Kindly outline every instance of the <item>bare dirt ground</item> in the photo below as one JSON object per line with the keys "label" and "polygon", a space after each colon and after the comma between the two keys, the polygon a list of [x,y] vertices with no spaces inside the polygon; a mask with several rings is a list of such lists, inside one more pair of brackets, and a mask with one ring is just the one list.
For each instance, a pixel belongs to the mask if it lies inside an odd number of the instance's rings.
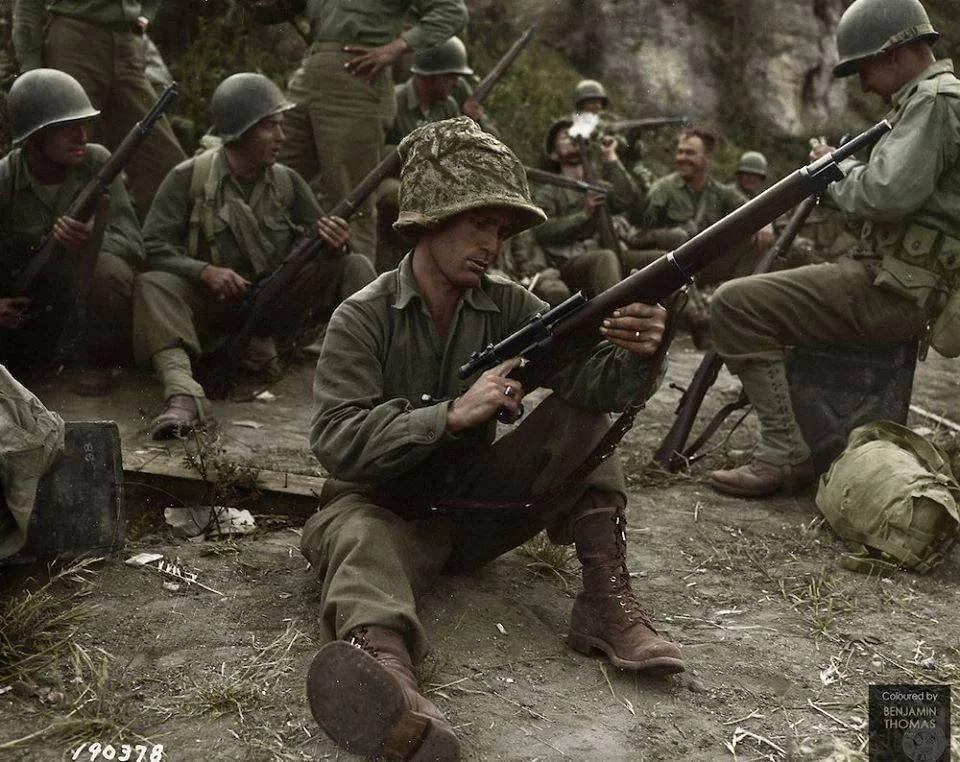
{"label": "bare dirt ground", "polygon": [[[846,571],[837,562],[844,549],[821,520],[810,495],[755,501],[719,497],[698,480],[709,467],[746,458],[754,440],[752,418],[689,475],[668,476],[647,465],[651,454],[669,425],[679,392],[664,386],[621,447],[630,484],[628,543],[635,588],[660,627],[683,646],[687,672],[657,681],[623,673],[568,649],[563,641],[578,580],[571,554],[533,546],[512,552],[471,577],[444,578],[422,606],[434,647],[421,672],[421,684],[455,724],[468,760],[864,760],[868,683],[955,683],[960,675],[960,623],[958,619],[960,551],[927,577],[903,572],[884,579]],[[255,535],[200,544],[175,538],[156,513],[130,505],[125,553],[49,582],[42,570],[0,570],[0,604],[20,622],[0,621],[0,758],[14,760],[115,759],[156,759],[183,760],[256,760],[353,759],[330,744],[313,723],[303,692],[304,674],[316,649],[317,589],[298,550],[300,520],[259,518]],[[220,403],[221,440],[230,458],[262,466],[319,474],[304,444],[309,415],[310,368],[303,366],[275,386],[276,402]],[[110,403],[128,453],[152,447],[142,429],[156,409],[156,386],[130,371]],[[960,419],[955,366],[933,358],[917,374],[914,402],[935,413]],[[168,579],[154,571],[126,566],[122,559],[143,551],[163,553],[216,592]],[[104,410],[54,384],[38,392],[68,419],[107,417]],[[686,383],[701,355],[681,339],[673,349],[668,381]],[[706,404],[711,411],[736,395],[736,382],[724,372]],[[275,513],[267,500],[246,506],[261,516]]]}

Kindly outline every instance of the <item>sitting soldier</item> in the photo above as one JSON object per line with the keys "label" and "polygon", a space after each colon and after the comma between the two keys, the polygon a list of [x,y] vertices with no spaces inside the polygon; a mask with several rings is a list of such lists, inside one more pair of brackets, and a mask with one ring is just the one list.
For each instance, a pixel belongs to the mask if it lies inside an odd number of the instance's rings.
{"label": "sitting soldier", "polygon": [[[17,78],[10,91],[7,104],[12,138],[17,147],[0,162],[0,229],[3,237],[0,252],[0,361],[19,374],[39,369],[57,359],[76,359],[83,367],[77,378],[76,392],[98,396],[109,391],[110,375],[105,368],[130,356],[131,330],[131,299],[135,271],[143,259],[141,234],[133,206],[119,176],[109,187],[109,203],[100,235],[95,219],[83,222],[65,215],[78,193],[96,177],[111,155],[103,146],[87,143],[89,122],[98,115],[78,81],[69,75],[53,69],[35,69]],[[27,267],[42,244],[51,235],[66,256],[52,258],[27,293],[12,293],[15,275]],[[71,342],[82,343],[82,349],[68,348],[74,357],[58,357],[58,348],[68,329]],[[86,318],[82,327],[77,324],[78,309]],[[80,305],[76,297],[83,288],[87,292]]]}
{"label": "sitting soldier", "polygon": [[253,339],[247,353],[252,363],[266,365],[276,358],[275,338],[295,331],[309,310],[331,312],[341,300],[357,291],[376,277],[371,263],[362,255],[343,253],[350,232],[344,220],[323,216],[309,187],[299,175],[276,161],[285,138],[283,127],[284,112],[293,107],[272,82],[261,74],[243,73],[230,76],[215,89],[210,103],[215,127],[224,144],[176,166],[164,180],[145,223],[144,234],[148,271],[137,278],[134,299],[135,350],[139,363],[151,363],[163,383],[166,409],[151,422],[150,431],[154,440],[182,435],[213,416],[202,385],[195,380],[190,361],[215,348],[217,339],[239,327],[244,297],[254,282],[277,268],[303,232],[312,227],[329,247],[306,268],[283,304],[278,305],[264,334]]}
{"label": "sitting soldier", "polygon": [[[624,210],[633,202],[636,191],[634,182],[617,157],[616,143],[611,139],[603,139],[600,146],[601,153],[600,176],[611,185],[607,195],[589,191],[585,194],[578,190],[543,184],[536,186],[533,193],[534,201],[546,212],[548,220],[533,231],[534,238],[544,251],[548,265],[559,273],[559,277],[572,293],[581,289],[593,296],[615,285],[621,278],[621,265],[615,252],[601,246],[597,221],[597,210],[604,203],[615,213]],[[549,129],[544,142],[545,153],[564,176],[584,181],[584,168],[580,149],[570,135],[573,120],[565,118],[556,121]],[[548,278],[542,278],[533,291],[546,300],[552,286]]]}

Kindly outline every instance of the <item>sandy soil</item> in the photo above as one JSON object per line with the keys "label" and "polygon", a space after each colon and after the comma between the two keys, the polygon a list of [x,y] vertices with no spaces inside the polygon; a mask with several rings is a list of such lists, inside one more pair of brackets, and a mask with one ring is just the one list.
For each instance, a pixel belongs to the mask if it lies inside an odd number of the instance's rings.
{"label": "sandy soil", "polygon": [[[683,647],[687,672],[657,681],[630,675],[568,650],[563,641],[578,580],[576,563],[532,549],[514,551],[471,577],[444,578],[422,606],[434,647],[421,672],[421,683],[456,726],[468,760],[863,760],[868,683],[953,683],[960,675],[959,552],[928,576],[867,577],[838,566],[843,548],[819,517],[810,495],[751,502],[718,496],[698,480],[711,465],[746,458],[755,436],[751,419],[690,475],[668,476],[648,466],[650,455],[669,425],[679,391],[664,387],[620,448],[630,477],[629,556],[636,589],[658,625]],[[306,704],[302,682],[316,643],[317,589],[298,550],[298,521],[261,520],[256,534],[215,543],[176,540],[158,517],[129,506],[130,536],[122,557],[95,565],[83,585],[65,580],[43,589],[80,617],[53,660],[24,679],[0,681],[0,758],[22,760],[93,759],[90,743],[123,744],[163,745],[164,760],[260,760],[347,759],[317,730]],[[319,474],[305,447],[311,369],[303,367],[275,387],[276,403],[223,403],[218,407],[225,446],[234,459]],[[147,379],[130,372],[110,402],[128,451],[152,446],[141,429],[155,410],[157,388]],[[955,366],[934,358],[918,371],[914,402],[935,413],[959,419]],[[220,594],[185,584],[174,590],[159,572],[125,566],[122,559],[143,551],[162,553]],[[41,389],[43,399],[69,418],[105,417],[104,408],[70,395],[61,382]],[[674,349],[668,381],[685,384],[701,355],[681,340]],[[22,570],[0,572],[0,596],[8,599],[42,583],[46,576],[34,568],[31,582]],[[706,405],[711,410],[735,396],[737,385],[725,372]],[[249,506],[259,514],[273,514],[268,501]],[[234,424],[251,419],[262,424],[258,430]]]}

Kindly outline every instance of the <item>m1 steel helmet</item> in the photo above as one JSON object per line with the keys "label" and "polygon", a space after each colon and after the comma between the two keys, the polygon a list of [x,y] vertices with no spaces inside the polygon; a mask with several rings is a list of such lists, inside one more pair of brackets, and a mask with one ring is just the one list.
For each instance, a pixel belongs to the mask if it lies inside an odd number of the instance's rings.
{"label": "m1 steel helmet", "polygon": [[7,96],[7,108],[12,142],[17,145],[44,128],[56,125],[92,119],[101,113],[94,107],[80,83],[70,75],[55,69],[39,68],[28,71],[16,78]]}
{"label": "m1 steel helmet", "polygon": [[240,138],[246,131],[265,118],[294,108],[295,104],[287,101],[277,85],[262,74],[246,72],[232,75],[221,82],[213,92],[210,103],[210,108],[215,132],[221,137],[224,143],[230,143]]}
{"label": "m1 steel helmet", "polygon": [[468,66],[466,49],[463,42],[455,36],[436,46],[417,50],[410,72],[419,76],[431,76],[449,74],[454,74],[468,76],[473,74],[473,70]]}
{"label": "m1 steel helmet", "polygon": [[575,107],[579,109],[581,103],[586,100],[593,98],[602,99],[605,107],[609,104],[609,99],[606,91],[603,85],[596,80],[586,79],[581,81],[575,86],[573,97]]}
{"label": "m1 steel helmet", "polygon": [[845,77],[856,73],[860,61],[917,40],[924,40],[931,44],[941,36],[933,27],[926,11],[918,0],[855,0],[842,15],[837,28],[837,47],[840,61],[833,69],[834,77]]}

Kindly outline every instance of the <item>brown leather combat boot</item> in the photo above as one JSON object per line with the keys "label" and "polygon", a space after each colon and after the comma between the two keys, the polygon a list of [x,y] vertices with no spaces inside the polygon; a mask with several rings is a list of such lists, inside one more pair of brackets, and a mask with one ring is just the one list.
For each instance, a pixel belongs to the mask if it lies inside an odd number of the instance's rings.
{"label": "brown leather combat boot", "polygon": [[202,397],[198,400],[191,396],[179,394],[173,395],[166,400],[166,409],[151,421],[150,428],[151,437],[155,440],[163,440],[184,436],[200,426],[211,426],[215,424],[212,405],[208,399]]}
{"label": "brown leather combat boot", "polygon": [[737,468],[728,470],[718,470],[709,474],[706,480],[714,489],[722,493],[742,497],[759,497],[772,495],[781,491],[792,493],[800,492],[815,479],[812,461],[808,459],[796,465],[777,465],[758,460]]}
{"label": "brown leather combat boot", "polygon": [[308,699],[314,719],[332,740],[352,753],[389,760],[401,760],[405,762],[455,762],[460,759],[460,744],[451,727],[437,707],[419,693],[415,671],[402,636],[391,629],[371,626],[354,630],[349,639],[329,643],[319,650],[311,664],[307,679]]}
{"label": "brown leather combat boot", "polygon": [[582,509],[573,518],[573,530],[577,554],[582,565],[583,589],[575,599],[568,639],[569,646],[582,653],[589,654],[595,649],[604,652],[612,664],[621,669],[666,674],[684,671],[680,647],[659,635],[632,590],[626,560],[625,515],[619,496],[594,491],[586,493]]}

